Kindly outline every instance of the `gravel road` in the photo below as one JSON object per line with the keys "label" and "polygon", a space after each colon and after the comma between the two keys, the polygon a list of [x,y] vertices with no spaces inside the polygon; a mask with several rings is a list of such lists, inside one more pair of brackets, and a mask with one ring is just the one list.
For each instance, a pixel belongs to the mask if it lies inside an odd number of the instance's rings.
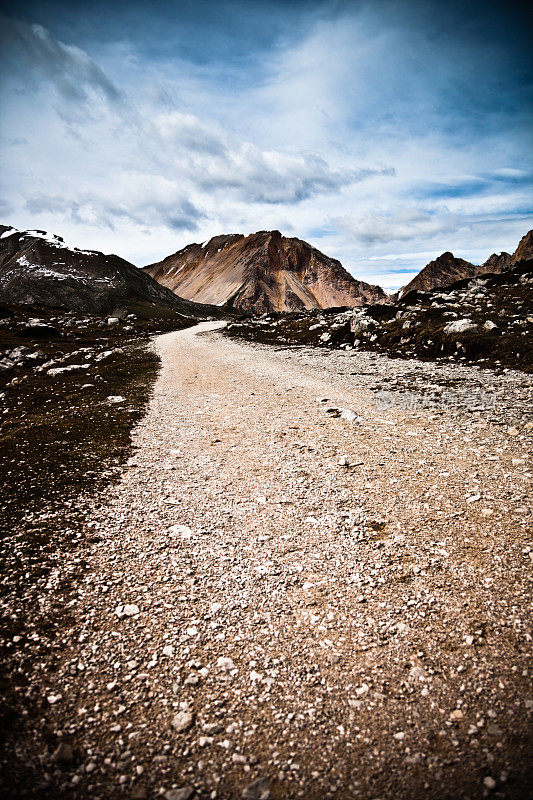
{"label": "gravel road", "polygon": [[[528,462],[533,424],[527,421],[533,381],[522,373],[394,360],[368,353],[275,349],[232,341],[216,330],[220,323],[205,323],[195,328],[159,336],[155,344],[163,364],[146,417],[134,430],[135,453],[119,482],[89,508],[83,575],[68,604],[71,621],[60,634],[50,658],[32,666],[31,682],[43,705],[42,721],[22,757],[38,764],[40,796],[87,798],[324,798],[528,798],[529,727],[533,704],[530,679],[532,536]],[[46,604],[81,553],[66,553],[63,569],[48,579]]]}

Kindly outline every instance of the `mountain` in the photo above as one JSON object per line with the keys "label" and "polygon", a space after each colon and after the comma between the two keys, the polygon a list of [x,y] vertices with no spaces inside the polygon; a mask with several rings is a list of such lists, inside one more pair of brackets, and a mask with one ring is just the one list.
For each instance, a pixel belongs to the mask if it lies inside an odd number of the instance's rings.
{"label": "mountain", "polygon": [[459,280],[477,275],[481,268],[460,258],[456,258],[451,252],[445,252],[434,260],[430,262],[417,274],[413,280],[402,289],[401,296],[405,296],[408,292],[413,291],[427,292],[437,287],[442,287],[450,285]]}
{"label": "mountain", "polygon": [[533,230],[531,230],[523,236],[511,258],[511,263],[515,263],[524,260],[533,259]]}
{"label": "mountain", "polygon": [[[309,310],[286,314],[270,314],[267,319],[241,318],[228,325],[225,332],[231,337],[278,346],[302,346],[386,353],[392,357],[474,362],[498,368],[511,367],[533,373],[533,318],[529,313],[533,303],[533,258],[515,262],[509,270],[463,279],[445,288],[426,292],[412,291],[399,301],[345,310]],[[439,395],[433,395],[427,402],[442,401]]]}
{"label": "mountain", "polygon": [[510,268],[513,263],[513,257],[508,252],[502,252],[498,254],[494,253],[482,264],[483,272],[498,273]]}
{"label": "mountain", "polygon": [[98,314],[112,314],[140,303],[161,309],[170,309],[188,318],[209,315],[214,311],[183,300],[167,289],[161,286],[148,275],[130,263],[115,255],[105,255],[101,252],[68,248],[62,238],[39,230],[19,231],[10,227],[0,226],[0,300],[7,305],[26,305]]}
{"label": "mountain", "polygon": [[387,295],[381,288],[357,280],[348,273],[336,259],[330,258],[300,239],[283,237],[279,231],[262,231],[246,236],[239,234],[217,236],[204,244],[192,244],[159,262],[143,268],[161,284],[183,297],[196,302],[224,305],[250,313],[261,314],[265,312],[348,306],[353,307],[385,300]]}
{"label": "mountain", "polygon": [[500,273],[509,269],[518,262],[533,258],[533,230],[530,230],[521,240],[515,252],[511,255],[505,252],[499,254],[493,253],[482,265],[478,266],[459,258],[454,257],[451,252],[446,252],[433,261],[429,262],[401,291],[399,296],[403,297],[411,291],[427,292],[433,289],[447,287],[458,281],[488,273]]}

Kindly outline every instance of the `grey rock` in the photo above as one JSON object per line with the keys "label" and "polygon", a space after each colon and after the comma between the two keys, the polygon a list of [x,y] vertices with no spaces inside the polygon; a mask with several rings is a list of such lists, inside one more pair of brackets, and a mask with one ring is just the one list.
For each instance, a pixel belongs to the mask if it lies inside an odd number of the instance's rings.
{"label": "grey rock", "polygon": [[165,800],[190,800],[193,796],[195,792],[194,788],[188,787],[181,787],[183,788],[167,790],[164,794]]}
{"label": "grey rock", "polygon": [[444,328],[444,333],[448,334],[448,335],[465,333],[470,332],[477,330],[477,325],[470,320],[465,318],[448,323]]}
{"label": "grey rock", "polygon": [[189,712],[182,711],[175,715],[172,721],[172,725],[174,729],[178,732],[184,732],[188,730],[193,724],[194,720],[193,714]]}
{"label": "grey rock", "polygon": [[270,796],[270,779],[266,777],[257,779],[242,790],[242,797],[246,800],[269,800]]}

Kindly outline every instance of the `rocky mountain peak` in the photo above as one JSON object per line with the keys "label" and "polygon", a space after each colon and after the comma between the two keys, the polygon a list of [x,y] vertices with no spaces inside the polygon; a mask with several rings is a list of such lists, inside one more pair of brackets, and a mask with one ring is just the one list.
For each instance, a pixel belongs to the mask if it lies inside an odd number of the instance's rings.
{"label": "rocky mountain peak", "polygon": [[512,258],[512,263],[533,258],[533,230],[530,230],[523,236],[511,258]]}
{"label": "rocky mountain peak", "polygon": [[237,234],[216,237],[201,245],[190,245],[159,262],[144,268],[160,283],[182,297],[198,302],[222,305],[252,313],[346,306],[352,307],[385,300],[387,296],[381,288],[357,280],[348,273],[336,259],[330,258],[303,240],[283,236],[279,230],[259,231],[248,236]]}
{"label": "rocky mountain peak", "polygon": [[479,268],[461,258],[456,258],[451,252],[447,251],[438,256],[435,260],[428,263],[402,291],[402,296],[413,290],[424,292],[437,287],[450,285],[456,281],[478,274]]}
{"label": "rocky mountain peak", "polygon": [[449,251],[444,252],[434,260],[428,263],[409,284],[402,289],[399,296],[402,297],[412,290],[426,292],[438,288],[444,288],[451,285],[457,281],[488,273],[500,273],[511,268],[517,262],[533,258],[533,229],[521,239],[516,251],[511,256],[508,252],[494,253],[481,265],[476,265],[455,256]]}

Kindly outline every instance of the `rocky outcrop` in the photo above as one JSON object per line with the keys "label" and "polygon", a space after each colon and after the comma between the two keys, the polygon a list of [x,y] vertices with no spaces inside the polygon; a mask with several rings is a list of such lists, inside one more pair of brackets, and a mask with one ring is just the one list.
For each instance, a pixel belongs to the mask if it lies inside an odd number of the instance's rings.
{"label": "rocky outcrop", "polygon": [[489,273],[498,274],[509,269],[516,263],[533,258],[533,230],[530,230],[521,240],[516,250],[512,255],[506,252],[494,253],[481,265],[475,265],[462,259],[454,257],[451,252],[446,252],[433,261],[429,262],[415,277],[412,281],[401,290],[399,297],[403,297],[411,291],[427,292],[435,289],[447,287],[458,281]]}
{"label": "rocky outcrop", "polygon": [[384,301],[388,295],[379,287],[354,279],[336,259],[330,258],[300,239],[283,237],[279,231],[262,231],[245,237],[239,234],[217,236],[204,244],[192,244],[159,262],[145,267],[145,271],[160,283],[182,297],[192,301],[230,307],[246,312],[260,314],[267,312],[348,306],[352,307]]}
{"label": "rocky outcrop", "polygon": [[240,319],[227,326],[226,335],[270,345],[316,347],[380,352],[396,357],[437,361],[443,359],[450,362],[466,360],[497,368],[510,367],[533,373],[533,318],[529,313],[533,300],[533,260],[522,260],[498,274],[487,274],[461,280],[448,287],[428,292],[411,292],[398,301],[347,310],[313,310]]}
{"label": "rocky outcrop", "polygon": [[451,252],[445,252],[436,259],[428,263],[409,284],[402,289],[401,296],[405,296],[409,292],[414,290],[424,292],[430,291],[435,288],[448,286],[457,281],[466,278],[473,277],[479,273],[480,269],[479,267],[460,258],[456,258]]}
{"label": "rocky outcrop", "polygon": [[513,257],[508,252],[502,252],[498,254],[494,253],[482,264],[482,272],[499,273],[511,267],[513,263]]}
{"label": "rocky outcrop", "polygon": [[511,258],[511,263],[513,264],[520,261],[531,259],[533,259],[533,230],[531,230],[523,236]]}
{"label": "rocky outcrop", "polygon": [[132,264],[115,255],[106,255],[100,252],[68,248],[62,238],[37,230],[23,232],[0,225],[0,302],[14,306],[26,305],[35,307],[54,308],[98,314],[109,314],[121,309],[128,309],[132,304],[141,303],[164,309],[170,309],[186,317],[194,318],[208,315],[213,309],[204,309],[182,300]]}

